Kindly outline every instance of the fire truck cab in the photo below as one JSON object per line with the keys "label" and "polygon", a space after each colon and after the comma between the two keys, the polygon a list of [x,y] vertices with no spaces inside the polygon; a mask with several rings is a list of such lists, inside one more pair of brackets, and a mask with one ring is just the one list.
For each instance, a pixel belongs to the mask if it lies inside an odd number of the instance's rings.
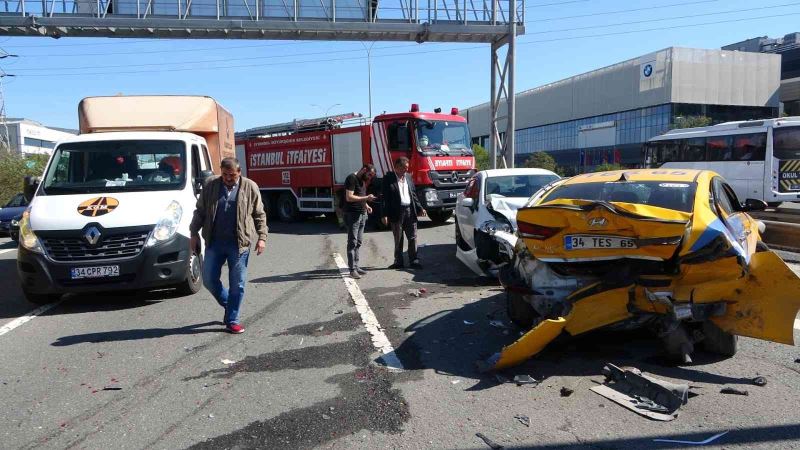
{"label": "fire truck cab", "polygon": [[[237,151],[244,159],[247,176],[258,183],[268,208],[282,221],[295,221],[306,215],[335,212],[336,199],[344,187],[344,179],[366,163],[373,163],[378,174],[369,188],[371,192],[379,195],[383,176],[393,169],[393,161],[402,156],[409,158],[411,175],[416,186],[418,197],[433,222],[445,222],[452,216],[458,194],[465,188],[467,181],[476,171],[469,132],[465,118],[459,115],[455,107],[446,115],[438,109],[434,112],[421,112],[415,103],[408,112],[378,115],[369,123],[360,118],[356,124],[347,124],[361,115],[349,115],[293,122],[248,130],[237,134]],[[380,214],[380,205],[376,206],[374,215]]]}

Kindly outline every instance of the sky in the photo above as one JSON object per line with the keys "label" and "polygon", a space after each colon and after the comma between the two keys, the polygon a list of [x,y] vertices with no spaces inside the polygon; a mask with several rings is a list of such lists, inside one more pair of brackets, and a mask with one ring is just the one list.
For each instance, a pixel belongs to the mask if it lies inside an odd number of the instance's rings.
{"label": "sky", "polygon": [[[19,56],[0,59],[0,69],[13,76],[2,78],[7,117],[25,117],[53,127],[77,128],[77,103],[86,96],[125,94],[190,94],[211,96],[233,113],[237,130],[329,114],[356,112],[369,115],[367,54],[364,47],[372,45],[372,113],[407,111],[411,103],[418,103],[422,110],[465,108],[487,102],[490,96],[490,49],[488,44],[454,43],[283,41],[231,40],[165,40],[86,38],[0,37],[0,49]],[[610,0],[527,0],[525,34],[517,39],[516,92],[532,88],[672,46],[712,49],[757,36],[779,37],[800,30],[800,0],[657,0],[642,2]]]}

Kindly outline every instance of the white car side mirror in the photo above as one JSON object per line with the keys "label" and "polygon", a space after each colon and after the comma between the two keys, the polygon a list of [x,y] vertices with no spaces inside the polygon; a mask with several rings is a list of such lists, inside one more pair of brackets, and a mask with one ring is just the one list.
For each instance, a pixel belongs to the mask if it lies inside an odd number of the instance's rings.
{"label": "white car side mirror", "polygon": [[474,206],[474,199],[470,198],[471,197],[467,197],[462,200],[462,206],[471,208],[472,207]]}

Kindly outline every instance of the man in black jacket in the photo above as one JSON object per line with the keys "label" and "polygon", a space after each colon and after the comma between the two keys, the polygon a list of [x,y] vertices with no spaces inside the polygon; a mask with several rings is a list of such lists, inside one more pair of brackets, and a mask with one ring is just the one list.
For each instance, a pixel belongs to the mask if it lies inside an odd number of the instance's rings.
{"label": "man in black jacket", "polygon": [[384,177],[382,186],[383,214],[382,220],[384,224],[391,224],[395,244],[394,255],[394,263],[388,268],[395,269],[404,268],[403,253],[403,246],[404,234],[408,241],[408,252],[410,265],[414,268],[422,268],[418,258],[416,241],[417,233],[417,216],[428,216],[418,199],[413,181],[408,174],[409,162],[408,157],[401,157],[394,161],[394,172],[388,172]]}

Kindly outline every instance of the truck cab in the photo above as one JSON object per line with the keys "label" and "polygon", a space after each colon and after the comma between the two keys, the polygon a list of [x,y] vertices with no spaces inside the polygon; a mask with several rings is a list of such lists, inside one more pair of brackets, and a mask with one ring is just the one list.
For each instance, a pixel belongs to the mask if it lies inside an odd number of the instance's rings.
{"label": "truck cab", "polygon": [[205,178],[213,173],[206,139],[193,133],[183,132],[114,132],[85,134],[57,143],[40,183],[25,187],[34,194],[28,209],[21,219],[17,271],[27,300],[37,303],[55,301],[61,294],[99,291],[132,290],[175,287],[187,294],[197,292],[202,285],[200,249],[189,249],[189,227],[197,196]]}
{"label": "truck cab", "polygon": [[458,116],[458,110],[454,107],[449,114],[444,114],[438,109],[433,112],[420,112],[418,105],[412,104],[409,112],[378,115],[373,122],[384,137],[374,140],[386,146],[392,161],[402,156],[408,157],[410,161],[410,169],[419,199],[431,219],[436,222],[446,222],[453,214],[458,194],[463,191],[469,179],[476,172],[469,131],[465,117]]}

